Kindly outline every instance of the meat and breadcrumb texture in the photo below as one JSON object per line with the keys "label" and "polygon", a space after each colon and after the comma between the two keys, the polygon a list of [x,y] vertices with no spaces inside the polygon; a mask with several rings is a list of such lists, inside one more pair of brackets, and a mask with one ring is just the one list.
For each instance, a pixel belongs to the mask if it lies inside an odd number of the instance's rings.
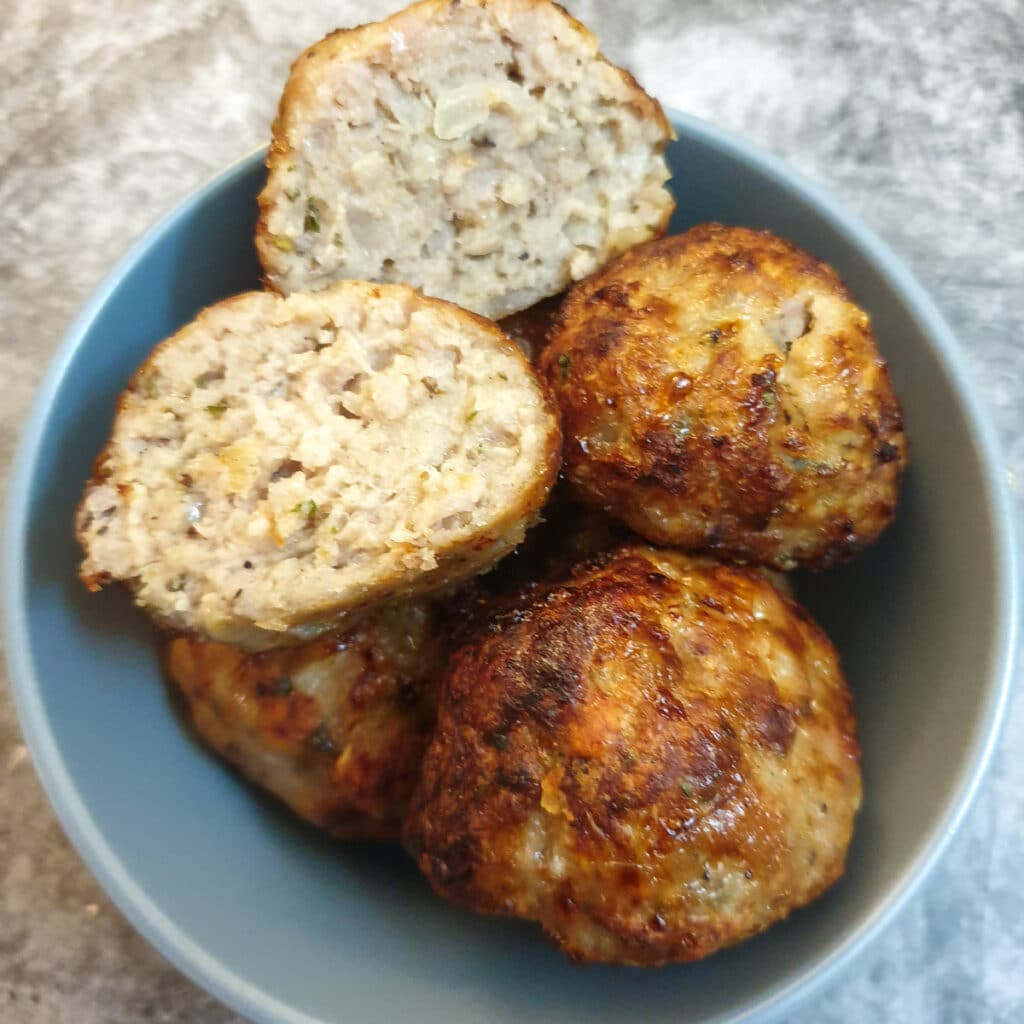
{"label": "meat and breadcrumb texture", "polygon": [[80,573],[92,590],[113,579],[128,583],[140,604],[171,630],[256,649],[301,642],[335,627],[349,610],[374,602],[425,593],[484,570],[517,544],[543,503],[559,468],[560,434],[554,410],[522,354],[496,326],[449,303],[425,298],[407,286],[343,282],[314,295],[247,294],[213,306],[155,351],[122,396],[112,434],[78,509],[77,532],[86,554]]}
{"label": "meat and breadcrumb texture", "polygon": [[454,653],[444,676],[438,722],[404,828],[404,841],[437,893],[474,910],[537,920],[564,950],[577,960],[653,965],[698,959],[759,932],[819,895],[841,876],[861,793],[859,754],[850,695],[832,645],[801,607],[777,592],[760,572],[629,544],[581,569],[564,584],[532,589]]}
{"label": "meat and breadcrumb texture", "polygon": [[342,838],[396,839],[435,720],[438,684],[446,651],[437,611],[426,599],[415,599],[369,613],[347,631],[297,647],[252,654],[227,645],[177,638],[168,643],[167,670],[201,739],[252,781],[274,795],[302,818]]}
{"label": "meat and breadcrumb texture", "polygon": [[334,32],[296,60],[281,100],[268,159],[268,182],[261,196],[257,248],[269,285],[285,293],[318,289],[341,277],[403,282],[495,319],[525,308],[590,273],[629,246],[663,233],[675,203],[664,184],[670,176],[662,153],[672,131],[660,106],[624,71],[601,57],[595,36],[550,0],[424,0],[381,22]]}
{"label": "meat and breadcrumb texture", "polygon": [[583,499],[611,510],[649,540],[781,568],[830,566],[873,542],[893,518],[907,452],[901,409],[868,319],[830,267],[770,233],[710,224],[636,248],[573,289],[562,306],[538,364],[559,400],[565,434],[565,473]]}

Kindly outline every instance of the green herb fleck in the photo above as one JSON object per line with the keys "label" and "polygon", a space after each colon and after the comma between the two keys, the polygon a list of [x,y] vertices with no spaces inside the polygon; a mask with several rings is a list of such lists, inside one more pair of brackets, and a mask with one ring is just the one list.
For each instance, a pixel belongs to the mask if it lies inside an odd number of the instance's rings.
{"label": "green herb fleck", "polygon": [[321,753],[332,755],[336,755],[339,751],[328,731],[325,723],[321,723],[317,728],[310,736],[308,742],[313,749]]}
{"label": "green herb fleck", "polygon": [[294,244],[291,238],[287,236],[279,234],[271,234],[270,238],[275,247],[281,251],[286,252],[290,252],[294,250]]}
{"label": "green herb fleck", "polygon": [[226,402],[222,401],[221,402],[205,406],[207,413],[216,418],[221,417],[226,411],[228,407]]}
{"label": "green herb fleck", "polygon": [[508,375],[503,372],[499,372],[497,375],[499,379],[505,382],[509,381]]}
{"label": "green herb fleck", "polygon": [[289,696],[293,691],[294,687],[291,678],[287,676],[282,676],[277,678],[271,683],[270,692],[276,696]]}
{"label": "green herb fleck", "polygon": [[143,374],[140,378],[139,385],[141,390],[145,398],[150,399],[157,398],[159,374],[155,371],[151,371]]}
{"label": "green herb fleck", "polygon": [[680,785],[680,789],[685,796],[689,798],[693,796],[694,791],[692,786],[689,781],[683,781]]}
{"label": "green herb fleck", "polygon": [[308,232],[319,233],[321,226],[319,215],[319,211],[315,200],[311,198],[307,201],[306,212],[304,222],[304,231]]}
{"label": "green herb fleck", "polygon": [[284,189],[284,196],[290,201],[294,202],[299,197],[300,193],[298,189]]}
{"label": "green herb fleck", "polygon": [[828,475],[832,473],[832,468],[828,463],[799,457],[790,457],[788,461],[792,469],[798,472],[813,472],[819,475]]}
{"label": "green herb fleck", "polygon": [[307,499],[296,504],[291,510],[292,513],[303,515],[308,519],[313,519],[317,515],[318,507],[316,503],[313,499]]}
{"label": "green herb fleck", "polygon": [[562,381],[566,381],[569,377],[570,365],[570,358],[567,354],[563,354],[558,357],[557,363],[561,369],[561,377]]}
{"label": "green herb fleck", "polygon": [[764,391],[762,394],[762,401],[765,407],[771,409],[775,409],[777,398],[773,391]]}
{"label": "green herb fleck", "polygon": [[489,738],[491,745],[501,752],[507,749],[509,741],[507,735],[494,732],[496,733],[491,733]]}
{"label": "green herb fleck", "polygon": [[476,418],[478,414],[478,410],[471,410],[466,416],[466,423],[470,423]]}

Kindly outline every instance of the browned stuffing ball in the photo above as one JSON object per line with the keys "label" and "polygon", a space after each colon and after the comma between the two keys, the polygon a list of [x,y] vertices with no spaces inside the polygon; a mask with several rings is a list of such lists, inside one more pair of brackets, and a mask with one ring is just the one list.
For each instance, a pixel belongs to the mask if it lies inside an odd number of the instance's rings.
{"label": "browned stuffing ball", "polygon": [[539,363],[561,407],[565,440],[565,473],[583,499],[607,508],[649,540],[785,569],[799,565],[827,567],[873,542],[893,517],[907,451],[901,411],[866,313],[855,304],[832,268],[768,232],[707,224],[680,235],[639,246],[570,290]]}
{"label": "browned stuffing ball", "polygon": [[443,682],[438,724],[404,830],[404,841],[437,893],[470,909],[536,920],[575,959],[648,965],[697,959],[757,933],[819,895],[841,876],[861,791],[858,747],[849,692],[831,643],[800,606],[777,592],[759,572],[630,544],[581,569],[565,583],[530,588],[453,655]]}
{"label": "browned stuffing ball", "polygon": [[427,600],[414,600],[373,612],[345,632],[296,647],[252,655],[225,644],[175,639],[167,646],[167,672],[185,700],[191,721],[205,742],[252,781],[276,796],[299,816],[341,838],[396,839],[435,720],[438,684],[446,652],[445,634],[435,607]]}

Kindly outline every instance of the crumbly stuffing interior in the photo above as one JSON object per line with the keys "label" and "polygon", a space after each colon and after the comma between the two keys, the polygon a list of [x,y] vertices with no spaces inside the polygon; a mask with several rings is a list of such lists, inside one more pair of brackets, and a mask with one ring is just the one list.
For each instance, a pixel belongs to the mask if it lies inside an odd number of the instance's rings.
{"label": "crumbly stuffing interior", "polygon": [[[265,219],[264,260],[273,284],[285,292],[320,288],[340,277],[405,282],[495,319],[527,307],[594,271],[611,257],[660,232],[674,201],[664,184],[670,175],[661,151],[669,133],[656,104],[598,54],[596,40],[551,4],[452,4],[429,16],[415,7],[382,24],[356,30],[368,39],[357,57],[343,49],[333,60],[331,37],[297,63],[276,132],[284,155],[271,162],[271,178],[263,198]],[[342,36],[338,46],[356,46]]]}
{"label": "crumbly stuffing interior", "polygon": [[243,618],[272,629],[282,628],[291,608],[329,602],[341,587],[355,594],[383,575],[426,572],[437,566],[439,552],[483,534],[536,477],[552,427],[542,395],[516,351],[454,310],[426,304],[409,289],[394,289],[370,303],[360,288],[341,286],[332,297],[255,295],[207,311],[195,324],[158,349],[126,394],[100,476],[84,498],[79,524],[89,540],[83,571],[132,582],[139,601],[173,623]]}

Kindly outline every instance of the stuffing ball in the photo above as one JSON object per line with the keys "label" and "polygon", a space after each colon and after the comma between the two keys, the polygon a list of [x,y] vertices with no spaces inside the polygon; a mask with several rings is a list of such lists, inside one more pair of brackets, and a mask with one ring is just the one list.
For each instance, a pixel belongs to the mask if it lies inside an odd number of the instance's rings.
{"label": "stuffing ball", "polygon": [[167,648],[167,671],[185,703],[192,722],[203,741],[251,780],[277,797],[299,816],[341,838],[396,839],[435,722],[438,685],[446,652],[445,631],[436,607],[425,600],[412,600],[368,614],[344,632],[303,645],[254,655],[221,643],[174,639]]}
{"label": "stuffing ball", "polygon": [[485,630],[455,652],[444,677],[438,723],[404,829],[404,841],[437,893],[470,909],[536,920],[576,960],[651,965],[698,959],[759,932],[817,896],[841,876],[861,791],[858,748],[849,692],[831,643],[798,604],[779,594],[759,572],[629,544],[581,568],[567,582],[528,590],[521,601],[500,611]]}
{"label": "stuffing ball", "polygon": [[115,580],[131,588],[137,603],[174,632],[258,650],[301,643],[339,628],[367,605],[438,591],[486,570],[517,545],[536,518],[557,476],[562,440],[553,404],[520,351],[494,324],[443,301],[426,298],[407,286],[344,281],[313,295],[246,293],[208,308],[153,352],[121,395],[112,433],[79,506],[75,530],[83,548],[82,579],[93,591]]}
{"label": "stuffing ball", "polygon": [[830,267],[770,233],[712,224],[637,247],[569,291],[539,362],[561,407],[565,440],[565,473],[583,499],[609,509],[650,541],[783,569],[832,566],[874,541],[893,517],[907,452],[901,410],[867,318]]}
{"label": "stuffing ball", "polygon": [[497,320],[563,290],[633,244],[663,234],[674,207],[664,149],[674,133],[662,109],[627,72],[605,60],[592,33],[550,0],[422,0],[380,22],[331,33],[295,60],[275,119],[255,243],[269,285],[284,293],[319,290],[338,278],[399,282]]}

